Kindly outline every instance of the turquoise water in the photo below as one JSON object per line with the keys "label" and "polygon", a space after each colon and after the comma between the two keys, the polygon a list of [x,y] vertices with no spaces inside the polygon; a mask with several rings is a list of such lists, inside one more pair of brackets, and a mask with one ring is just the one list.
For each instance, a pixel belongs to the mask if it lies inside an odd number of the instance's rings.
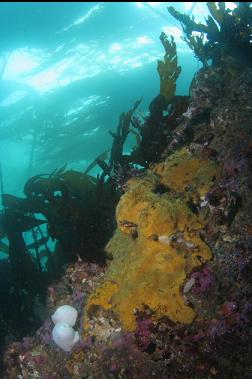
{"label": "turquoise water", "polygon": [[[141,178],[150,167],[154,178],[152,166],[183,145],[183,137],[190,144],[193,132],[190,116],[195,103],[188,103],[191,83],[195,74],[202,66],[195,53],[208,71],[223,57],[229,44],[230,30],[234,29],[234,39],[230,38],[235,47],[235,55],[239,51],[240,39],[246,41],[241,61],[247,58],[251,42],[246,14],[251,9],[239,5],[232,15],[235,3],[219,4],[217,8],[211,3],[189,2],[79,2],[15,3],[1,2],[0,8],[0,231],[0,378],[4,359],[4,349],[9,343],[34,334],[47,318],[54,284],[67,279],[66,269],[74,262],[83,265],[99,276],[113,257],[106,248],[118,225],[129,232],[133,242],[138,236],[137,224],[126,215],[118,219],[118,201],[128,187],[130,178]],[[152,189],[158,199],[173,189],[158,180]],[[178,237],[152,234],[153,242],[163,238],[172,242],[184,241],[179,230]],[[229,197],[236,213],[241,204],[241,197],[232,190]],[[202,152],[214,158],[215,149],[208,149],[208,134],[202,142]],[[188,197],[188,209],[198,215],[201,204]],[[78,292],[78,285],[74,282],[72,299],[84,301]],[[209,109],[198,116],[211,119]],[[201,70],[203,80],[210,78],[207,71]],[[191,50],[185,40],[185,35],[195,47]],[[208,26],[194,24],[188,16]],[[232,64],[228,72],[233,79]],[[81,289],[85,279],[79,277]],[[184,36],[182,24],[188,30]],[[64,292],[60,301],[66,301]],[[207,96],[208,86],[202,96]],[[206,18],[210,11],[213,18]],[[193,141],[198,144],[197,135]],[[218,71],[221,77],[224,71]]]}
{"label": "turquoise water", "polygon": [[1,2],[0,7],[0,336],[0,378],[114,378],[147,379],[151,377],[187,379],[216,378],[251,378],[251,353],[252,289],[251,282],[252,220],[250,216],[252,151],[251,135],[251,83],[252,3],[201,2],[78,2],[15,3]]}
{"label": "turquoise water", "polygon": [[[32,175],[49,172],[65,164],[73,168],[83,169],[99,154],[111,146],[111,137],[107,131],[116,128],[119,113],[129,110],[135,100],[143,96],[143,100],[139,109],[142,115],[146,113],[149,103],[159,92],[159,78],[156,70],[157,60],[163,56],[163,48],[159,40],[161,30],[174,36],[177,44],[179,63],[182,67],[182,72],[177,84],[177,94],[186,96],[194,72],[199,68],[199,64],[186,44],[181,39],[182,32],[179,23],[168,14],[166,7],[174,3],[69,3],[6,3],[0,3],[1,34],[0,55],[1,80],[0,85],[0,154],[5,192],[21,196],[24,183]],[[201,20],[207,12],[205,3],[181,3],[175,3],[176,9],[187,12],[193,11],[196,18]],[[129,141],[129,150],[135,141]]]}

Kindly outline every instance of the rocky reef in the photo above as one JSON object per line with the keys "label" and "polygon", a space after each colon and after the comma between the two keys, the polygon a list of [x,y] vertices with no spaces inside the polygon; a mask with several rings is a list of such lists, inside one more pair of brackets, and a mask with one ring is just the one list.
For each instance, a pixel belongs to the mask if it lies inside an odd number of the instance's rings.
{"label": "rocky reef", "polygon": [[[205,196],[211,185],[213,178],[217,176],[217,168],[213,162],[189,153],[186,149],[182,149],[147,172],[145,177],[130,180],[127,184],[128,189],[119,202],[116,213],[118,229],[107,248],[113,259],[107,271],[103,282],[89,299],[86,312],[90,314],[90,309],[94,306],[101,306],[106,309],[111,309],[117,314],[125,330],[132,331],[136,330],[136,321],[134,312],[141,311],[146,306],[152,310],[154,319],[158,320],[165,315],[175,322],[191,323],[195,316],[193,309],[185,305],[180,289],[188,273],[210,259],[212,254],[209,248],[200,237],[199,232],[203,225],[196,214],[190,209],[190,202]],[[84,321],[84,325],[89,324]]]}
{"label": "rocky reef", "polygon": [[169,134],[159,162],[151,163],[141,175],[133,175],[123,186],[124,191],[116,208],[117,229],[105,249],[107,253],[107,265],[103,266],[80,259],[75,263],[70,264],[62,279],[52,284],[48,290],[47,303],[50,314],[61,304],[73,305],[79,311],[78,326],[81,339],[69,353],[63,352],[53,344],[51,335],[52,323],[48,317],[35,336],[9,345],[4,356],[6,369],[4,378],[42,378],[132,379],[167,378],[181,379],[222,378],[249,379],[252,375],[252,334],[251,330],[252,312],[252,213],[251,181],[252,173],[252,71],[250,62],[223,55],[216,64],[204,67],[199,70],[192,83],[188,107]]}

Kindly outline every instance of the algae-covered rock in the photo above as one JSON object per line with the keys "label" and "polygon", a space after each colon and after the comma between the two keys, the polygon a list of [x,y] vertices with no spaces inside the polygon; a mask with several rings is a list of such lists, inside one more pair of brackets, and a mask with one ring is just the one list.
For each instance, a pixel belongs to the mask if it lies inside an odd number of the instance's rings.
{"label": "algae-covered rock", "polygon": [[[111,310],[118,316],[125,330],[132,331],[136,328],[135,312],[147,306],[153,311],[153,319],[157,320],[167,315],[172,321],[188,324],[192,322],[196,316],[195,310],[184,303],[181,288],[188,274],[194,269],[213,257],[209,247],[200,239],[199,230],[203,227],[198,217],[188,206],[188,189],[189,185],[191,195],[204,196],[209,189],[217,172],[216,164],[201,157],[193,156],[185,150],[181,150],[178,154],[169,157],[164,163],[157,165],[147,173],[145,178],[132,179],[128,186],[128,190],[122,197],[117,207],[116,215],[118,227],[117,231],[107,246],[107,250],[113,258],[101,284],[90,297],[87,304],[87,313],[92,317],[90,310],[94,305]],[[163,185],[162,194],[158,189]]]}
{"label": "algae-covered rock", "polygon": [[213,183],[219,170],[218,170],[215,162],[208,159],[202,155],[196,153],[194,154],[190,153],[185,147],[175,153],[163,162],[157,165],[154,170],[161,177],[160,182],[175,191],[182,193],[184,192],[187,198],[191,195],[195,197],[197,195],[201,197],[205,196],[210,187]]}

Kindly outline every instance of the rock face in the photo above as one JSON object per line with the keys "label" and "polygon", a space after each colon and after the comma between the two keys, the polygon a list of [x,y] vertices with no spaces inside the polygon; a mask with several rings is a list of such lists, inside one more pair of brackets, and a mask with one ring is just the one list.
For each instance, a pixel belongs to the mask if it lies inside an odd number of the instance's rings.
{"label": "rock face", "polygon": [[[112,258],[105,273],[97,268],[88,275],[89,266],[79,262],[63,279],[62,284],[69,274],[68,286],[62,285],[61,292],[71,284],[83,292],[86,303],[80,306],[84,310],[81,342],[70,356],[64,355],[49,344],[45,344],[39,335],[27,344],[11,345],[5,355],[7,371],[5,378],[28,377],[32,368],[33,377],[98,378],[146,379],[153,378],[195,379],[208,378],[238,378],[250,379],[252,370],[251,352],[252,290],[251,274],[252,260],[252,179],[252,70],[226,58],[220,65],[200,70],[192,87],[190,104],[179,125],[173,132],[172,139],[167,146],[162,162],[151,167],[143,178],[131,179],[127,185],[128,189],[122,197],[116,210],[117,230],[107,247]],[[68,293],[67,303],[75,305],[71,300],[71,293]],[[61,299],[61,305],[67,302]]]}
{"label": "rock face", "polygon": [[[161,163],[152,166],[144,178],[128,181],[127,190],[119,202],[116,213],[118,229],[107,247],[113,258],[103,279],[87,301],[84,328],[87,334],[99,339],[100,329],[95,326],[104,318],[118,320],[123,330],[134,332],[133,345],[149,353],[144,363],[138,358],[142,377],[200,378],[204,376],[211,378],[249,378],[252,367],[250,359],[252,340],[249,328],[252,318],[252,286],[250,282],[252,257],[251,171],[252,167],[252,70],[237,63],[234,59],[227,58],[218,66],[201,69],[195,78],[191,91],[190,104],[166,149]],[[112,356],[121,355],[110,350]],[[106,354],[107,362],[112,362]]]}
{"label": "rock face", "polygon": [[186,149],[182,149],[161,163],[156,165],[149,171],[144,179],[132,179],[128,184],[128,190],[118,204],[116,214],[118,229],[115,235],[107,247],[108,251],[114,257],[102,283],[88,300],[87,313],[93,305],[112,309],[119,317],[125,330],[132,331],[136,330],[136,310],[142,310],[147,306],[153,313],[153,319],[158,320],[166,315],[174,322],[188,323],[192,322],[196,315],[193,309],[186,305],[182,295],[181,288],[188,274],[193,270],[212,258],[212,252],[200,236],[200,231],[204,225],[203,221],[190,209],[191,203],[199,201],[205,197],[218,173],[218,166],[201,155],[191,153]]}

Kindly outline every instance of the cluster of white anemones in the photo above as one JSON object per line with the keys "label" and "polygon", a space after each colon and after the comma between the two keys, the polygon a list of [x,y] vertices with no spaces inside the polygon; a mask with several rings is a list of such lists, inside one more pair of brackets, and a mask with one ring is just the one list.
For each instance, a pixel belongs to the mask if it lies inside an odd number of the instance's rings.
{"label": "cluster of white anemones", "polygon": [[68,305],[63,305],[59,307],[51,317],[53,322],[55,325],[53,329],[52,334],[53,339],[57,346],[59,346],[62,350],[66,351],[70,351],[74,345],[78,342],[80,338],[78,332],[73,329],[77,319],[78,314],[77,310],[73,307]]}

